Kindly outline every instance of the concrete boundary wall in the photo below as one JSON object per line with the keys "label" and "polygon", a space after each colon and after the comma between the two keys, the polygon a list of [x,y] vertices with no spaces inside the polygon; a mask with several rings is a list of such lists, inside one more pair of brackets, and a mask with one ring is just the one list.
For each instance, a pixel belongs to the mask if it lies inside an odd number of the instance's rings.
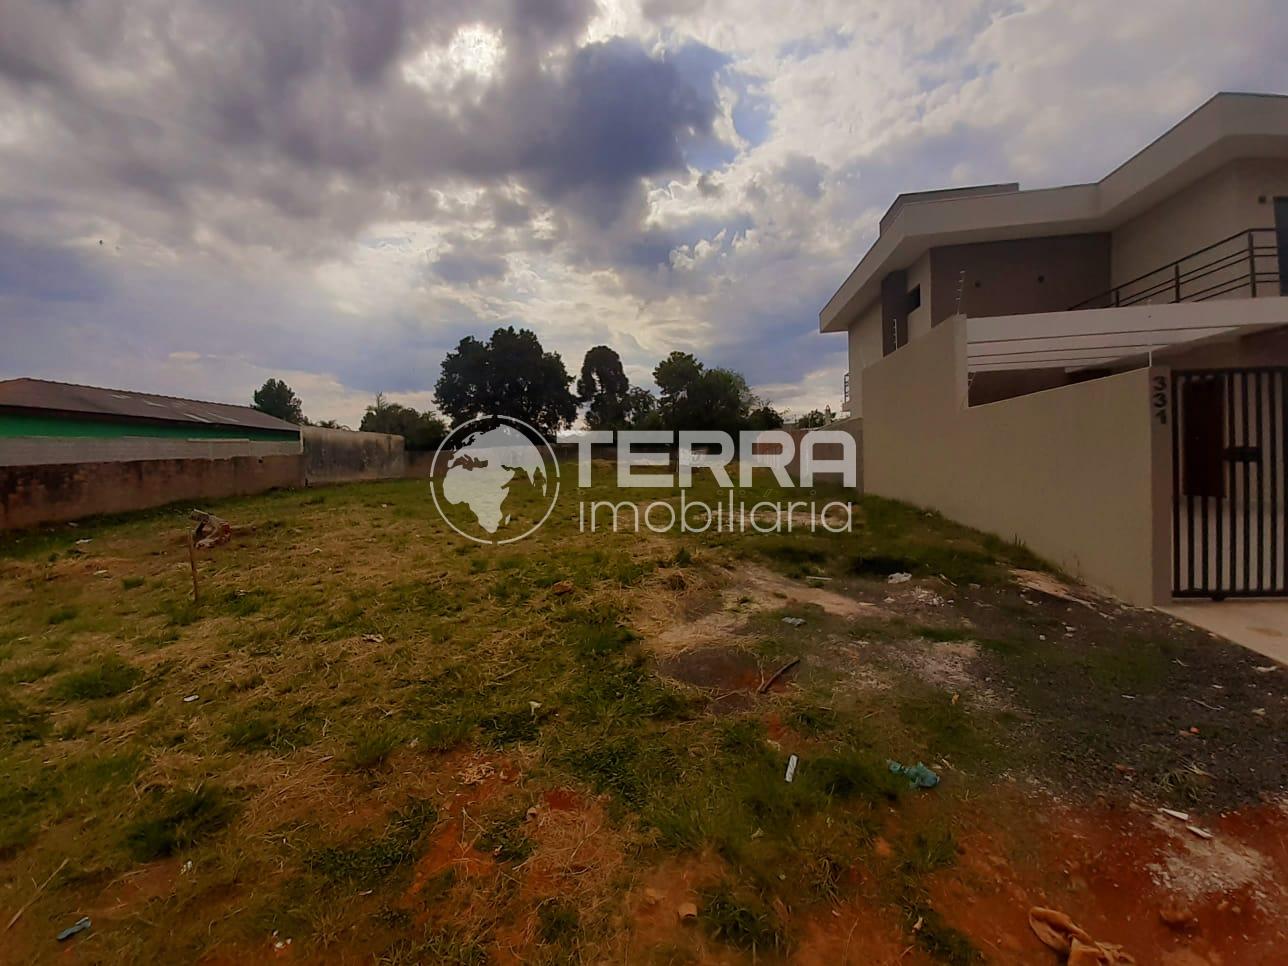
{"label": "concrete boundary wall", "polygon": [[407,475],[404,437],[396,435],[307,426],[302,429],[305,485],[401,478]]}
{"label": "concrete boundary wall", "polygon": [[198,501],[253,494],[275,488],[297,486],[303,476],[301,455],[214,459],[172,459],[0,467],[0,530],[15,529],[103,514],[139,510],[181,501]]}
{"label": "concrete boundary wall", "polygon": [[1139,605],[1160,602],[1167,593],[1167,506],[1168,426],[1159,423],[1151,401],[1152,381],[1167,378],[1166,371],[1142,369],[968,408],[966,320],[958,315],[869,368],[863,381],[864,467],[867,492],[935,509],[964,524],[1026,543],[1031,550],[1082,579]]}

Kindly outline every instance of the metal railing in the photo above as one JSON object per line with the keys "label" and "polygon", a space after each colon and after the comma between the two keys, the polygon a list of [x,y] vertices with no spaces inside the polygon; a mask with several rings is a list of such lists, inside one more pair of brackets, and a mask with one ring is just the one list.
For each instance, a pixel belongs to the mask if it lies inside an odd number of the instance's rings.
{"label": "metal railing", "polygon": [[1069,310],[1131,306],[1135,305],[1202,301],[1242,292],[1254,298],[1259,294],[1280,294],[1280,280],[1275,228],[1254,228],[1239,232],[1073,306]]}
{"label": "metal railing", "polygon": [[848,405],[850,401],[850,374],[848,371],[844,374],[843,387],[843,404]]}

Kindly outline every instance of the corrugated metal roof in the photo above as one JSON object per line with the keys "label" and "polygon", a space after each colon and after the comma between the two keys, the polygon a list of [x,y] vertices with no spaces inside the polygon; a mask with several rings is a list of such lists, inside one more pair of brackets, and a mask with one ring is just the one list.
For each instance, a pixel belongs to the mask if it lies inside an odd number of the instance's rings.
{"label": "corrugated metal roof", "polygon": [[27,378],[0,381],[0,406],[118,417],[299,432],[299,427],[249,407],[128,391],[78,385]]}

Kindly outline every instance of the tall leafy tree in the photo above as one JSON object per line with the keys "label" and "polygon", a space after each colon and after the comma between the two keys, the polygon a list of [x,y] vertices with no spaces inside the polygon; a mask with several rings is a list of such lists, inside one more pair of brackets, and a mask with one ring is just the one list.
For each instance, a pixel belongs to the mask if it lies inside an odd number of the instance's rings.
{"label": "tall leafy tree", "polygon": [[658,412],[658,402],[656,396],[647,389],[640,387],[632,387],[626,394],[626,424],[628,428],[637,429],[654,429],[661,428]]}
{"label": "tall leafy tree", "polygon": [[435,386],[435,399],[441,411],[451,417],[453,426],[483,414],[510,416],[523,420],[549,436],[572,424],[577,414],[577,400],[569,388],[572,381],[559,354],[545,351],[533,331],[508,327],[496,329],[486,344],[473,337],[465,337],[444,360],[441,375]]}
{"label": "tall leafy tree", "polygon": [[778,413],[753,394],[742,375],[726,368],[707,368],[690,353],[673,352],[654,369],[654,380],[661,391],[657,421],[663,427],[674,431],[691,430],[721,430],[732,433],[745,429],[765,429],[781,427],[782,419]]}
{"label": "tall leafy tree", "polygon": [[415,408],[387,401],[383,394],[378,394],[373,405],[367,406],[359,428],[363,431],[385,433],[404,436],[407,450],[426,450],[436,448],[447,435],[448,429],[446,422],[430,411],[418,412]]}
{"label": "tall leafy tree", "polygon": [[600,345],[587,350],[576,387],[579,402],[590,404],[585,416],[587,426],[591,429],[624,429],[630,422],[630,385],[618,353],[608,346]]}
{"label": "tall leafy tree", "polygon": [[252,404],[255,409],[267,414],[297,425],[302,425],[308,423],[302,412],[302,403],[291,388],[284,381],[270,378],[253,395]]}

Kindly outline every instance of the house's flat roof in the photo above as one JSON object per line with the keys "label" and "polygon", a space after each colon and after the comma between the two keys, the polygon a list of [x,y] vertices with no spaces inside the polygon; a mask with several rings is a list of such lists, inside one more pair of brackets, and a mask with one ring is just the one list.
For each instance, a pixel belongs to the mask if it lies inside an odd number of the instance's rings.
{"label": "house's flat roof", "polygon": [[1111,230],[1176,191],[1233,160],[1245,157],[1288,157],[1288,96],[1267,94],[1219,93],[1098,182],[1028,191],[1009,190],[1010,184],[899,196],[884,217],[878,239],[820,313],[820,332],[843,331],[878,298],[881,278],[890,271],[908,267],[932,246]]}
{"label": "house's flat roof", "polygon": [[136,420],[140,419],[209,425],[231,426],[298,433],[299,427],[250,407],[202,401],[130,391],[87,386],[27,378],[0,381],[0,408],[16,408],[46,411],[50,413],[80,414]]}

